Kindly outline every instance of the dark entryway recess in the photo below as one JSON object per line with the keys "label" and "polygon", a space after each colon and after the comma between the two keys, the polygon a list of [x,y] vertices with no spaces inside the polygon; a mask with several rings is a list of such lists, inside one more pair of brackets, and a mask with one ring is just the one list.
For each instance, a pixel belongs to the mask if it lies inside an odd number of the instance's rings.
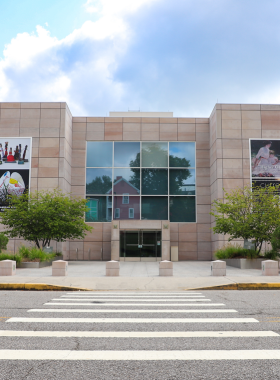
{"label": "dark entryway recess", "polygon": [[137,230],[133,231],[120,231],[120,257],[128,260],[132,258],[140,258],[141,261],[155,261],[160,260],[161,256],[161,231],[157,230]]}

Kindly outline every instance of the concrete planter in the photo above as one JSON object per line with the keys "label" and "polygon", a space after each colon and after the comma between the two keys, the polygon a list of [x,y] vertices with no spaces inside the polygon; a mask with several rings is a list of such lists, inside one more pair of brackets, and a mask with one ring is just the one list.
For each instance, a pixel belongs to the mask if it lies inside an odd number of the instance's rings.
{"label": "concrete planter", "polygon": [[17,264],[17,268],[42,268],[47,266],[51,266],[53,261],[62,260],[63,260],[63,256],[56,256],[56,257],[48,261],[38,262],[22,262],[19,264]]}
{"label": "concrete planter", "polygon": [[257,269],[261,270],[262,269],[261,265],[262,261],[266,260],[265,258],[249,259],[241,259],[235,258],[237,259],[225,259],[226,265],[242,269]]}

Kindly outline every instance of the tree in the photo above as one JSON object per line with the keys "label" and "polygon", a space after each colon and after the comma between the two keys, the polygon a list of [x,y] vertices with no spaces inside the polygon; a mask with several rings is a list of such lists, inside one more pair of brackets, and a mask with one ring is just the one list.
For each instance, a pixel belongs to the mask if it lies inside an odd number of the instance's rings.
{"label": "tree", "polygon": [[[142,189],[145,194],[159,194],[159,191],[163,191],[166,195],[168,192],[168,175],[167,170],[163,168],[155,169],[153,166],[147,169],[142,169]],[[170,167],[176,169],[176,167],[185,169],[183,170],[172,170],[172,177],[170,183],[170,194],[176,195],[177,194],[182,194],[181,188],[184,184],[184,181],[191,177],[191,173],[187,167],[190,167],[190,161],[183,158],[175,157],[170,154],[169,159]],[[138,189],[140,189],[140,182],[139,169],[136,169],[136,167],[140,167],[140,153],[138,153],[135,159],[130,161],[130,166],[133,173],[130,178],[129,182]],[[158,154],[161,158],[162,153],[161,149],[157,147],[153,147],[153,149],[150,148],[145,150],[145,154],[152,163],[154,158]]]}
{"label": "tree", "polygon": [[229,193],[225,191],[224,202],[215,199],[211,213],[215,218],[216,225],[213,229],[214,233],[226,234],[230,235],[229,241],[239,238],[248,239],[254,239],[256,243],[256,247],[259,253],[264,242],[270,242],[275,229],[280,226],[279,188],[279,187],[270,185],[266,187],[256,187],[250,188],[249,186],[237,189]]}
{"label": "tree", "polygon": [[69,194],[65,194],[57,189],[52,191],[43,191],[24,194],[20,197],[13,195],[9,197],[9,203],[10,207],[5,209],[0,216],[2,224],[6,226],[5,235],[11,238],[20,237],[28,241],[34,242],[39,249],[49,245],[51,240],[62,242],[68,239],[81,239],[85,237],[87,231],[91,231],[92,227],[88,226],[84,221],[84,214],[88,209],[86,205],[87,199],[73,199],[69,197]]}
{"label": "tree", "polygon": [[112,181],[110,177],[109,176],[103,175],[104,176],[100,177],[99,176],[94,179],[89,183],[86,184],[86,193],[89,194],[105,194],[110,190],[112,189]]}

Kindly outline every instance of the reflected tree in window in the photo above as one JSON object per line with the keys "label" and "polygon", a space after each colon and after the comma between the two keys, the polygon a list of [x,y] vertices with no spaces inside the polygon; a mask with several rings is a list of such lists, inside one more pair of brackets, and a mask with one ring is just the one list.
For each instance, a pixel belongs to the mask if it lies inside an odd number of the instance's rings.
{"label": "reflected tree in window", "polygon": [[133,173],[130,177],[129,181],[132,185],[138,189],[140,189],[140,184],[139,169],[133,169],[136,167],[140,167],[140,153],[138,153],[135,160],[131,160],[130,163],[131,170]]}
{"label": "reflected tree in window", "polygon": [[106,194],[112,187],[112,181],[110,177],[105,175],[99,177],[97,177],[89,183],[86,184],[86,194]]}
{"label": "reflected tree in window", "polygon": [[142,169],[142,194],[147,195],[167,195],[168,193],[168,170],[166,169]]}
{"label": "reflected tree in window", "polygon": [[[191,172],[187,169],[181,170],[176,170],[172,169],[172,174],[170,180],[170,194],[181,194],[182,192],[182,186],[184,186],[184,181],[185,181],[192,176]],[[170,162],[170,166],[172,163],[172,167],[186,167],[190,166],[190,161],[184,158],[175,157],[171,155],[169,157]]]}

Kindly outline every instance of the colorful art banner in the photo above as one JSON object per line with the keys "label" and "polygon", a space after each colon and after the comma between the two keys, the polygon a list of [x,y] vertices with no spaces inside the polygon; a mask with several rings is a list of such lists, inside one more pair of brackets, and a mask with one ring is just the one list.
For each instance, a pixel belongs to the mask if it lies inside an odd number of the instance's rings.
{"label": "colorful art banner", "polygon": [[0,212],[9,207],[8,200],[9,195],[13,195],[20,196],[29,191],[30,183],[31,160],[32,138],[11,138],[7,137],[3,138],[0,137]]}
{"label": "colorful art banner", "polygon": [[272,139],[250,139],[251,165],[251,176],[252,186],[265,187],[271,184],[274,185],[280,185],[280,140]]}

